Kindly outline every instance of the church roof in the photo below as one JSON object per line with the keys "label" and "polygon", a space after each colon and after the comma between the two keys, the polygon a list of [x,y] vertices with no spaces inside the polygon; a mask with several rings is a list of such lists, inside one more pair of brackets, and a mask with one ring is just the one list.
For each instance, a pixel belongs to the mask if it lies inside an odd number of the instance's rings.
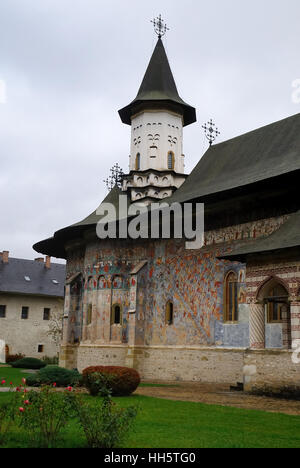
{"label": "church roof", "polygon": [[120,116],[123,123],[131,125],[131,117],[146,107],[158,108],[162,106],[176,110],[183,115],[184,125],[188,125],[196,121],[196,110],[192,107],[184,102],[179,95],[162,40],[159,38],[148,67],[136,98],[127,106],[119,111]]}
{"label": "church roof", "polygon": [[[211,147],[203,157],[182,186],[166,201],[170,203],[205,199],[209,195],[220,194],[226,191],[243,186],[249,186],[255,183],[300,170],[300,113],[288,118]],[[53,237],[35,244],[33,248],[38,252],[60,258],[65,258],[66,254],[64,246],[65,242],[78,237],[88,228],[94,227],[100,219],[95,210],[86,218],[80,222],[56,232]],[[102,203],[112,203],[116,208],[118,214],[119,198],[121,192],[119,188],[115,187]],[[278,233],[274,241],[285,246],[284,238],[291,243],[295,242],[300,244],[300,240],[297,236],[291,237],[292,233],[280,240]],[[256,239],[255,244],[259,247],[260,241]],[[261,245],[262,250],[268,245]]]}
{"label": "church roof", "polygon": [[300,113],[288,118],[210,147],[185,182],[168,201],[173,202],[184,202],[233,189],[251,184],[295,171],[300,169]]}
{"label": "church roof", "polygon": [[254,241],[247,241],[243,242],[236,247],[229,253],[222,256],[223,259],[244,261],[248,255],[278,251],[284,249],[296,247],[300,246],[300,210],[290,216],[290,218],[276,231],[269,236],[257,239]]}

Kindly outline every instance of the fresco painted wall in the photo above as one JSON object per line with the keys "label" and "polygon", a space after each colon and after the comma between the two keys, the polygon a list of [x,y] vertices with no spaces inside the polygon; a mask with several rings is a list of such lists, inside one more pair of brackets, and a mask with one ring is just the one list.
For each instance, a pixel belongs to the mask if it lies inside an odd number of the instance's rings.
{"label": "fresco painted wall", "polygon": [[[220,254],[230,251],[233,244],[245,239],[251,240],[269,234],[280,227],[288,216],[283,216],[206,233],[206,244],[200,251],[187,251],[182,240],[156,241],[108,241],[90,240],[87,244],[85,251],[75,249],[68,259],[67,268],[68,278],[79,272],[85,277],[82,313],[82,341],[93,343],[128,343],[129,312],[132,300],[132,277],[131,272],[140,261],[147,260],[147,265],[133,278],[137,283],[135,293],[136,308],[135,339],[139,345],[154,346],[194,346],[205,345],[234,348],[249,346],[249,311],[246,301],[248,293],[247,289],[245,265],[217,260]],[[238,277],[239,319],[238,324],[226,324],[223,319],[224,279],[228,271],[234,271]],[[118,303],[122,308],[122,326],[111,325],[111,306]],[[167,301],[172,301],[174,305],[174,323],[167,326],[165,318]],[[92,304],[92,322],[88,323],[89,304]]]}

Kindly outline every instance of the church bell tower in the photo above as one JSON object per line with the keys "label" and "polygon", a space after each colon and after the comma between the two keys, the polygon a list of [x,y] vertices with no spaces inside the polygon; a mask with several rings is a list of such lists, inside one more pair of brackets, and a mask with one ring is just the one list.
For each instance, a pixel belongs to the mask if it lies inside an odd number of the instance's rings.
{"label": "church bell tower", "polygon": [[187,176],[183,173],[185,167],[183,149],[183,127],[196,122],[196,110],[184,102],[179,95],[162,40],[167,29],[160,16],[154,23],[155,29],[159,37],[154,51],[137,96],[129,105],[119,111],[122,122],[131,126],[131,138],[130,173],[123,178],[123,191],[129,192],[132,203],[139,201],[145,204],[159,201],[170,197],[184,182]]}

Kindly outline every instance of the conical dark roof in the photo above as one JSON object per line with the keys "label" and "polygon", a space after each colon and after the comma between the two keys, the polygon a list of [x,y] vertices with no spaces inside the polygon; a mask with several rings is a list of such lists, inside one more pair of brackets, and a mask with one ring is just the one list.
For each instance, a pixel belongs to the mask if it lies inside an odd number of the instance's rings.
{"label": "conical dark roof", "polygon": [[123,123],[131,125],[131,116],[146,108],[159,108],[164,107],[177,112],[183,115],[184,123],[185,126],[195,122],[196,120],[196,110],[184,102],[179,95],[162,40],[159,38],[148,67],[136,98],[131,104],[119,111],[120,116]]}

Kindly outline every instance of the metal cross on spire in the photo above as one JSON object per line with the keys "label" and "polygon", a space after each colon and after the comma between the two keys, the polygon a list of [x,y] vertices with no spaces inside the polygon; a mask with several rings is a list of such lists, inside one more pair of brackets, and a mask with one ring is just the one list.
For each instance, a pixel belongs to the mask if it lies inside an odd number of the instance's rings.
{"label": "metal cross on spire", "polygon": [[201,127],[204,129],[206,138],[207,138],[211,147],[212,144],[217,138],[220,134],[219,130],[218,129],[212,119],[204,125]]}
{"label": "metal cross on spire", "polygon": [[154,29],[159,38],[162,38],[166,33],[169,29],[162,18],[162,17],[160,14],[158,17],[153,20],[150,21],[154,24]]}
{"label": "metal cross on spire", "polygon": [[124,177],[124,173],[120,166],[119,166],[117,162],[110,170],[111,174],[110,175],[107,179],[102,181],[106,184],[108,190],[111,191],[114,187],[118,186],[120,188],[122,187],[123,177]]}

